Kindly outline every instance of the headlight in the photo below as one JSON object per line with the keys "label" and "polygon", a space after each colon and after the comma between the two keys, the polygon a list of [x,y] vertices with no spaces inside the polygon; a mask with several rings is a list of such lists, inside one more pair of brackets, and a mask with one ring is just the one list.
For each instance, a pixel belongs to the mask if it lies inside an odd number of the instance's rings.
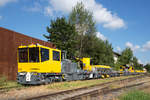
{"label": "headlight", "polygon": [[25,75],[27,73],[23,72],[19,72],[21,73],[18,73],[18,75]]}

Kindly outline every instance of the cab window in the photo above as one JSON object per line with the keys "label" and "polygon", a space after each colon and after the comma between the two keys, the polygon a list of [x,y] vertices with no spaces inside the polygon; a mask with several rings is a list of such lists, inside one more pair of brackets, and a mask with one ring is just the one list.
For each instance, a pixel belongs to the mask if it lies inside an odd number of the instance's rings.
{"label": "cab window", "polygon": [[28,62],[28,49],[26,48],[20,48],[18,49],[19,57],[19,62]]}
{"label": "cab window", "polygon": [[49,49],[41,48],[41,62],[49,60]]}
{"label": "cab window", "polygon": [[58,61],[60,61],[60,52],[57,51],[53,51],[53,60]]}
{"label": "cab window", "polygon": [[32,47],[34,48],[29,48],[29,62],[39,62],[39,47]]}

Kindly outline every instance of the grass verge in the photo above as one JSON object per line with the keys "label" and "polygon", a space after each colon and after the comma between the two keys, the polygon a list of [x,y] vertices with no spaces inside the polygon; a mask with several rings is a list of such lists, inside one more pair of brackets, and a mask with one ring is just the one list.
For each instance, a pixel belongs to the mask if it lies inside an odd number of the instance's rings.
{"label": "grass verge", "polygon": [[23,86],[20,84],[19,84],[15,81],[8,81],[6,77],[2,76],[0,76],[0,90],[9,90],[13,88],[21,88],[25,86]]}
{"label": "grass verge", "polygon": [[103,79],[99,79],[89,80],[77,81],[65,82],[53,83],[48,85],[47,88],[51,89],[62,90],[73,89],[77,88],[86,87],[99,84],[107,82],[111,82],[111,81],[124,79],[132,77],[136,77],[134,76],[122,76],[120,77],[114,77]]}
{"label": "grass verge", "polygon": [[150,94],[146,93],[142,91],[137,90],[133,90],[129,92],[124,94],[118,98],[120,99],[118,100],[150,100]]}

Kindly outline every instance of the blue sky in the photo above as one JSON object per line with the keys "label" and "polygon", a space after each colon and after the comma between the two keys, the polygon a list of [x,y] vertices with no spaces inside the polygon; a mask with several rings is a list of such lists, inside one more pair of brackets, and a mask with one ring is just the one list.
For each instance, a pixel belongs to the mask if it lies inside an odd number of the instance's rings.
{"label": "blue sky", "polygon": [[44,40],[46,40],[42,35],[47,33],[46,30],[46,26],[50,26],[50,20],[52,19],[56,19],[56,17],[67,16],[68,16],[71,11],[72,7],[78,2],[82,1],[87,9],[93,12],[93,16],[95,21],[96,21],[97,31],[97,36],[102,39],[105,40],[107,39],[112,45],[114,49],[114,51],[121,52],[124,48],[129,47],[133,50],[135,56],[138,57],[139,61],[140,62],[145,64],[149,62],[150,64],[150,27],[149,29],[150,23],[150,14],[149,12],[150,8],[149,3],[150,5],[150,0],[0,0],[0,26],[6,28],[37,38]]}

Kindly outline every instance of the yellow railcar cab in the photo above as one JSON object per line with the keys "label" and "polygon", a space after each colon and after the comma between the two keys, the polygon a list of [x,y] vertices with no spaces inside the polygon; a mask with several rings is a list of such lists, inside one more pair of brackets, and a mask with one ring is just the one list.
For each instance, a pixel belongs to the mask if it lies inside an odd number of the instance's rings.
{"label": "yellow railcar cab", "polygon": [[34,44],[27,46],[19,46],[18,51],[18,72],[29,72],[46,73],[61,73],[61,50],[51,48],[40,45],[32,45]]}

